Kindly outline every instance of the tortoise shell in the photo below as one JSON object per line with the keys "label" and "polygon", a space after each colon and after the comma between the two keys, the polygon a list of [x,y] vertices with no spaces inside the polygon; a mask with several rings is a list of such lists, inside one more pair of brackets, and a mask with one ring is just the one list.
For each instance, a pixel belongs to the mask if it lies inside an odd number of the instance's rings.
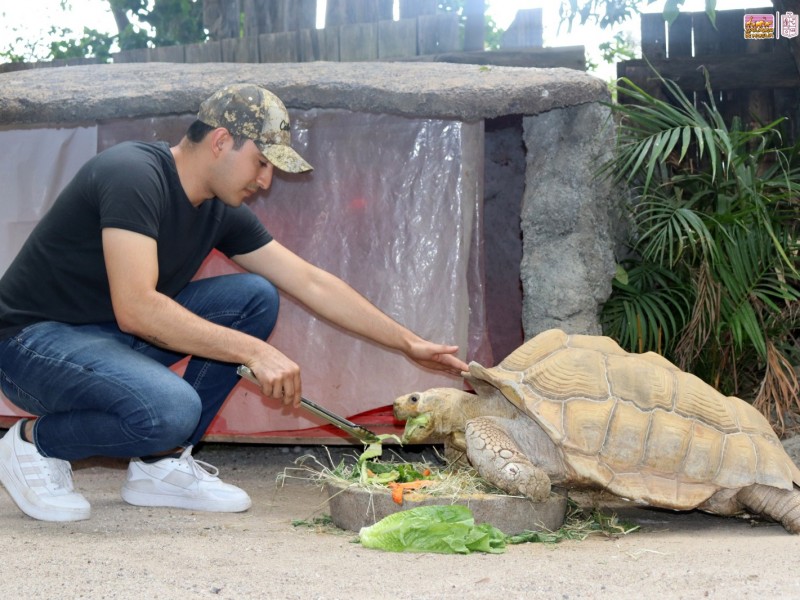
{"label": "tortoise shell", "polygon": [[608,337],[565,334],[559,330],[549,330],[531,339],[495,367],[489,369],[472,362],[469,378],[489,383],[528,416],[535,420],[563,453],[569,485],[600,486],[620,496],[648,504],[677,509],[695,508],[721,489],[737,489],[756,483],[788,490],[800,482],[800,471],[788,456],[765,417],[744,400],[723,395],[691,373],[686,373],[656,353],[629,354]]}

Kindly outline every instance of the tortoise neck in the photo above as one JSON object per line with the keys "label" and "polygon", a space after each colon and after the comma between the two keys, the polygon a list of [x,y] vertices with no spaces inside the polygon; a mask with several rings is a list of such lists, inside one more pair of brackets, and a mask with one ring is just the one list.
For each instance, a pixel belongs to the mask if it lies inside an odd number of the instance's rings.
{"label": "tortoise neck", "polygon": [[497,389],[492,393],[486,393],[482,391],[480,396],[469,392],[461,392],[455,397],[455,401],[450,404],[448,417],[442,421],[453,424],[457,423],[463,428],[468,420],[481,416],[496,416],[512,418],[516,415],[516,409]]}

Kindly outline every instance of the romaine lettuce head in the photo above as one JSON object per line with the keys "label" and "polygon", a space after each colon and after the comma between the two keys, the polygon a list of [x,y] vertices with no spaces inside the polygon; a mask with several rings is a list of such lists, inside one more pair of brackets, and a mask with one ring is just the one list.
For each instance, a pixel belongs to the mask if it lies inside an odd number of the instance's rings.
{"label": "romaine lettuce head", "polygon": [[366,547],[398,552],[422,552],[467,554],[473,551],[500,553],[505,552],[505,534],[488,524],[475,525],[473,514],[468,507],[460,505],[436,505],[416,507],[412,509],[391,514],[372,526],[363,528],[359,531],[359,541]]}

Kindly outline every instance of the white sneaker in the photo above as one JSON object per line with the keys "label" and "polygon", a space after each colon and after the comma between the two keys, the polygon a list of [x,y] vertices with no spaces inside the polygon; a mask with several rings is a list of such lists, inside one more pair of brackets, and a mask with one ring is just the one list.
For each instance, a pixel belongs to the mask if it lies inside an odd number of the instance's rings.
{"label": "white sneaker", "polygon": [[46,521],[72,521],[88,519],[91,511],[89,503],[81,494],[74,492],[71,466],[68,461],[41,456],[34,444],[25,441],[21,438],[20,431],[23,421],[18,421],[0,441],[0,480],[19,508],[30,517]]}
{"label": "white sneaker", "polygon": [[178,458],[172,457],[166,458],[153,463],[146,463],[137,458],[131,460],[127,474],[127,480],[121,491],[122,499],[130,504],[138,506],[169,507],[214,512],[239,512],[247,510],[251,505],[251,500],[245,491],[235,486],[222,482],[217,476],[219,472],[217,468],[202,461],[196,461],[191,455],[192,446],[188,446]]}

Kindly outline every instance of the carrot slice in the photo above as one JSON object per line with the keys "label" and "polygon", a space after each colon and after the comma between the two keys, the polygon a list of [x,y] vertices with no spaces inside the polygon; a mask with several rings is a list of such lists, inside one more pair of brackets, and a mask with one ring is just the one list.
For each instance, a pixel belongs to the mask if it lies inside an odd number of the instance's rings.
{"label": "carrot slice", "polygon": [[404,490],[399,484],[390,485],[392,492],[392,498],[395,503],[402,505],[403,503],[403,496]]}
{"label": "carrot slice", "polygon": [[435,483],[430,480],[416,480],[411,482],[397,483],[399,482],[390,482],[387,486],[391,489],[393,502],[403,505],[403,495],[405,491],[419,489]]}

